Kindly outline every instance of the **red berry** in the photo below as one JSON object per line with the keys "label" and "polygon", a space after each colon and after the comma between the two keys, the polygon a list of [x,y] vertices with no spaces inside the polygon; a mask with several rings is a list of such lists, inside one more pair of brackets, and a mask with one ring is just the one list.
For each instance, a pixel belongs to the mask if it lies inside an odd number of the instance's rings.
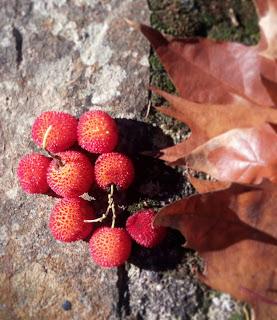
{"label": "red berry", "polygon": [[55,155],[61,159],[53,159],[49,167],[47,175],[47,180],[49,185],[54,192],[61,196],[66,197],[75,197],[81,195],[89,190],[94,180],[94,173],[93,166],[90,161],[86,156],[79,152],[73,151],[67,151]]}
{"label": "red berry", "polygon": [[25,192],[33,194],[34,193],[45,193],[48,191],[49,187],[47,183],[47,170],[51,161],[52,160],[40,154],[36,153],[32,153],[24,156],[20,159],[18,166],[17,173],[20,184],[22,188]]}
{"label": "red berry", "polygon": [[108,153],[100,155],[95,164],[95,178],[98,185],[103,189],[107,189],[111,184],[115,184],[118,188],[123,189],[127,189],[134,179],[134,169],[132,161],[126,156],[120,153],[112,152],[113,153]]}
{"label": "red berry", "polygon": [[159,244],[164,238],[166,234],[166,227],[153,227],[153,221],[155,216],[155,212],[151,209],[145,209],[140,211],[139,211],[134,214],[128,218],[126,224],[126,228],[131,237],[139,244],[147,248],[151,248]]}
{"label": "red berry", "polygon": [[41,114],[35,121],[32,128],[32,137],[35,143],[40,147],[42,147],[45,134],[48,128],[52,125],[52,127],[47,137],[46,144],[46,149],[54,153],[64,151],[73,145],[77,140],[77,128],[78,122],[76,118],[69,114],[63,112],[49,111]]}
{"label": "red berry", "polygon": [[103,267],[109,268],[110,267],[116,267],[124,263],[128,259],[131,252],[132,241],[130,237],[126,230],[122,228],[113,228],[104,227],[97,229],[90,239],[90,252],[93,259],[97,264]]}
{"label": "red berry", "polygon": [[49,227],[53,236],[57,240],[65,242],[70,242],[79,240],[84,239],[89,236],[93,228],[93,223],[85,223],[84,220],[94,219],[95,217],[94,211],[88,202],[80,198],[71,198],[69,199],[60,199],[54,207],[50,216]]}
{"label": "red berry", "polygon": [[116,123],[112,117],[105,112],[97,110],[99,111],[90,111],[85,113],[80,117],[78,127],[78,142],[81,147],[90,152],[98,154],[109,152],[113,151],[116,146],[118,142],[118,131]]}

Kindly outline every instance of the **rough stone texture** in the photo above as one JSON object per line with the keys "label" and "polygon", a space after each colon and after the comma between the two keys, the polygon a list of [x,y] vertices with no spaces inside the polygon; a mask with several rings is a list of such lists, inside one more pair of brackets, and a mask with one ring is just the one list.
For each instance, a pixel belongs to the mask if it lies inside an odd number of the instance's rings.
{"label": "rough stone texture", "polygon": [[[147,2],[136,0],[114,0],[110,1],[80,0],[65,1],[59,0],[18,1],[2,0],[0,8],[0,78],[1,134],[0,146],[1,152],[1,198],[0,257],[0,319],[107,319],[112,316],[118,316],[120,311],[117,304],[119,298],[117,270],[104,270],[97,267],[92,263],[88,253],[88,243],[80,242],[66,245],[54,241],[50,235],[47,226],[50,209],[56,199],[48,196],[26,196],[19,188],[15,174],[19,157],[35,148],[30,136],[30,128],[36,116],[47,110],[65,110],[77,116],[89,109],[100,108],[110,111],[118,117],[135,118],[147,104],[148,64],[149,47],[145,40],[126,25],[123,18],[136,19],[147,22],[148,18]],[[72,306],[71,310],[66,311],[61,308],[65,300],[71,301]]]}
{"label": "rough stone texture", "polygon": [[[30,137],[30,128],[36,116],[47,110],[63,110],[78,116],[87,110],[99,108],[110,112],[118,119],[121,135],[125,136],[118,149],[132,154],[137,169],[137,180],[130,193],[122,202],[127,207],[125,218],[132,211],[145,205],[161,206],[176,198],[193,193],[191,186],[184,182],[181,172],[167,167],[156,160],[138,155],[139,151],[158,149],[178,141],[187,133],[186,129],[165,118],[151,115],[145,123],[142,115],[148,102],[148,84],[150,76],[148,63],[149,47],[143,37],[125,25],[123,17],[148,22],[149,12],[145,0],[2,0],[0,8],[0,90],[1,138],[0,142],[1,202],[0,249],[0,319],[95,319],[128,320],[138,319],[154,320],[185,319],[205,320],[227,320],[238,311],[238,306],[227,296],[209,291],[197,281],[192,271],[200,262],[196,254],[181,247],[183,240],[177,233],[171,232],[163,245],[152,251],[135,246],[129,263],[115,270],[104,270],[94,265],[90,259],[86,242],[64,244],[54,241],[47,227],[49,214],[55,198],[43,195],[28,196],[21,191],[16,180],[16,170],[18,159],[24,154],[36,149]],[[193,7],[194,1],[183,1],[188,7]],[[165,2],[176,4],[174,0]],[[175,12],[174,5],[170,7]]]}

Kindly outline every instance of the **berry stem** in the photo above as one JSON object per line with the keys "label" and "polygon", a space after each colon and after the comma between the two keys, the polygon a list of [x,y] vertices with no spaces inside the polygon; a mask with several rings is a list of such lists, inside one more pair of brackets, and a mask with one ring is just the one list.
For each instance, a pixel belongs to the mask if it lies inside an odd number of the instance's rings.
{"label": "berry stem", "polygon": [[113,203],[111,208],[112,212],[112,226],[110,227],[114,228],[115,226],[115,224],[116,216],[114,203]]}
{"label": "berry stem", "polygon": [[106,219],[110,211],[112,212],[112,228],[114,228],[115,224],[116,216],[115,209],[115,205],[113,197],[114,191],[114,184],[111,184],[109,193],[108,194],[108,206],[105,213],[100,217],[96,219],[90,220],[84,220],[85,223],[90,223],[101,222]]}
{"label": "berry stem", "polygon": [[100,217],[96,219],[90,220],[84,220],[85,223],[92,223],[101,222],[105,219],[107,218],[109,212],[107,208],[107,211]]}
{"label": "berry stem", "polygon": [[52,129],[52,125],[50,125],[47,129],[44,135],[43,139],[42,148],[47,151],[46,147],[47,141],[47,139]]}
{"label": "berry stem", "polygon": [[47,139],[52,129],[52,125],[50,125],[47,129],[44,135],[43,140],[42,147],[47,153],[50,157],[57,160],[59,166],[63,166],[64,164],[59,156],[58,156],[54,154],[48,150],[47,149],[46,147],[47,143]]}

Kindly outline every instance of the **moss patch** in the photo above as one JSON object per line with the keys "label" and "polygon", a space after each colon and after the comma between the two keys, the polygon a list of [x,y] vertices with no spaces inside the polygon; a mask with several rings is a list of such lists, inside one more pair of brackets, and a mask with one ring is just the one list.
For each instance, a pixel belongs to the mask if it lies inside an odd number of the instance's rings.
{"label": "moss patch", "polygon": [[209,1],[203,0],[149,0],[149,6],[152,11],[151,18],[151,25],[157,29],[168,34],[184,37],[205,36],[221,40],[238,41],[247,44],[254,44],[258,41],[259,35],[259,31],[255,9],[251,0],[229,0],[223,1],[213,0]]}

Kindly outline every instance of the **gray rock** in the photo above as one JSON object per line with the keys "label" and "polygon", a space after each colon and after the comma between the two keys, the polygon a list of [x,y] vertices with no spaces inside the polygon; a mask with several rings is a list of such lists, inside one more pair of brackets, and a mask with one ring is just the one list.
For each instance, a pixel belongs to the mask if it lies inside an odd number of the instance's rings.
{"label": "gray rock", "polygon": [[[104,270],[95,266],[89,256],[87,243],[62,244],[53,240],[47,227],[49,212],[56,199],[43,195],[28,196],[21,191],[17,183],[16,170],[18,159],[23,155],[35,149],[30,133],[31,126],[35,118],[42,112],[48,110],[66,111],[78,116],[87,110],[99,108],[109,111],[117,117],[136,118],[147,103],[147,86],[149,77],[148,60],[149,47],[143,37],[128,27],[122,18],[136,19],[147,22],[148,16],[147,4],[142,1],[121,0],[105,1],[84,0],[64,1],[59,0],[19,1],[3,0],[0,9],[0,78],[1,134],[0,146],[1,152],[1,184],[0,277],[1,285],[0,294],[1,298],[0,319],[106,319],[117,312],[118,291],[117,284],[118,279],[116,270]],[[65,310],[62,306],[67,299],[71,304],[71,310]]]}

